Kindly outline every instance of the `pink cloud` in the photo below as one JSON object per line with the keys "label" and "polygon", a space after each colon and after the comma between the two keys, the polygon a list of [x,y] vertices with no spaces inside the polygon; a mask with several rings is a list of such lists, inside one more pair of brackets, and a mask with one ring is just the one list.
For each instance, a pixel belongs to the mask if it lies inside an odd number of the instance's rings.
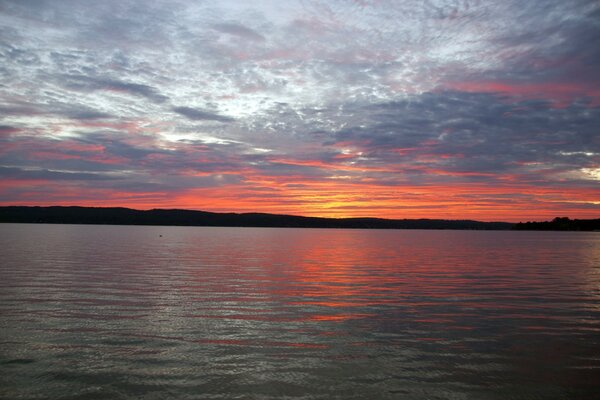
{"label": "pink cloud", "polygon": [[447,82],[441,86],[446,89],[468,92],[495,93],[499,93],[515,97],[527,99],[541,99],[550,101],[554,103],[556,107],[566,107],[575,100],[586,97],[592,100],[591,106],[600,106],[600,88],[594,85],[575,83],[547,82],[548,83],[533,83],[502,81],[456,81],[454,82]]}

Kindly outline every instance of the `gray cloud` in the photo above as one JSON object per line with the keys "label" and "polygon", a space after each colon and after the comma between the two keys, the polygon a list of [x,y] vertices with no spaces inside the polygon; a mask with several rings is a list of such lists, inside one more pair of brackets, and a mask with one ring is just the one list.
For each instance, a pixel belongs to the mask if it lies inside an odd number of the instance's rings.
{"label": "gray cloud", "polygon": [[87,120],[102,119],[110,118],[115,117],[107,113],[89,109],[80,109],[74,108],[76,109],[66,110],[59,112],[63,115],[71,119],[78,120]]}
{"label": "gray cloud", "polygon": [[45,169],[27,169],[12,167],[6,167],[0,166],[0,177],[15,179],[24,179],[37,180],[37,179],[54,181],[55,180],[60,181],[64,180],[85,181],[114,180],[119,178],[115,176],[108,175],[100,173],[65,172],[61,171],[56,171]]}
{"label": "gray cloud", "polygon": [[600,108],[590,109],[586,104],[580,103],[561,109],[553,107],[551,103],[540,101],[525,101],[509,104],[502,95],[453,92],[427,93],[407,100],[357,108],[353,111],[361,116],[362,125],[346,128],[335,132],[325,145],[335,145],[339,143],[360,148],[370,157],[379,158],[387,162],[404,162],[409,164],[420,164],[418,155],[444,156],[431,163],[450,172],[454,171],[499,173],[508,170],[519,170],[521,164],[537,162],[565,170],[592,167],[600,161],[600,139],[597,134],[597,128],[600,124]]}
{"label": "gray cloud", "polygon": [[217,24],[213,24],[212,28],[218,31],[239,37],[245,39],[253,41],[263,41],[266,39],[262,35],[252,29],[240,24],[234,23],[219,23]]}
{"label": "gray cloud", "polygon": [[61,116],[75,120],[88,120],[114,118],[114,115],[77,104],[73,104],[53,101],[45,101],[47,102],[34,104],[34,103],[17,102],[0,106],[0,111],[5,117],[46,115],[47,116]]}
{"label": "gray cloud", "polygon": [[173,107],[173,111],[181,115],[186,117],[191,120],[197,121],[202,120],[209,121],[228,122],[232,122],[235,120],[233,118],[204,110],[188,107]]}
{"label": "gray cloud", "polygon": [[13,126],[7,125],[0,125],[0,137],[3,136],[10,135],[21,131],[22,130],[18,128]]}
{"label": "gray cloud", "polygon": [[121,81],[116,79],[91,77],[82,75],[66,75],[59,78],[60,82],[69,89],[86,91],[99,90],[105,90],[120,91],[135,95],[142,96],[152,101],[159,103],[165,102],[169,98],[157,92],[159,90],[147,85]]}

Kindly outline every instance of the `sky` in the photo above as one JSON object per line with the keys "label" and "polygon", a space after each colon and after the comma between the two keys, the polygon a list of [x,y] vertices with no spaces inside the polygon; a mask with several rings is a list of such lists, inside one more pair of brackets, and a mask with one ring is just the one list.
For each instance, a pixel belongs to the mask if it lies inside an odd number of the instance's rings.
{"label": "sky", "polygon": [[262,212],[332,217],[432,218],[516,221],[600,217],[600,2],[579,0],[484,1],[422,0],[236,1],[146,0],[142,1],[0,0],[0,205],[56,205],[117,206],[141,209],[180,208],[222,212]]}

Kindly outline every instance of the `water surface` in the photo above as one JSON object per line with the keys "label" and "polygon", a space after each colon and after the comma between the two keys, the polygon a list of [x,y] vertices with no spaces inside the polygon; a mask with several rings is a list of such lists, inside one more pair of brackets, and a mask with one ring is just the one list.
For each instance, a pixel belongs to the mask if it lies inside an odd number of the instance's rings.
{"label": "water surface", "polygon": [[0,224],[0,398],[13,399],[185,399],[279,398],[292,399],[469,399],[592,398],[600,389],[600,233],[288,229]]}

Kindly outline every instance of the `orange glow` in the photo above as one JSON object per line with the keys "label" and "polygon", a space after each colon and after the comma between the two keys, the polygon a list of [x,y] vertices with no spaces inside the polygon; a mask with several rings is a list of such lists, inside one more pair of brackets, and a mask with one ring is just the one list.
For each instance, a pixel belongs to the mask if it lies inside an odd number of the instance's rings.
{"label": "orange glow", "polygon": [[[550,167],[536,169],[536,182],[524,174],[511,173],[497,174],[481,172],[447,170],[443,168],[444,155],[438,156],[419,154],[416,163],[406,165],[394,164],[370,166],[350,162],[359,154],[350,150],[332,161],[270,157],[270,169],[262,170],[251,164],[237,168],[226,165],[216,171],[204,171],[190,168],[171,172],[169,176],[179,179],[197,178],[208,183],[203,187],[175,188],[157,186],[151,190],[127,190],[126,176],[112,175],[122,189],[110,188],[113,181],[85,182],[74,179],[43,179],[44,170],[32,171],[30,178],[24,177],[0,180],[0,204],[105,206],[143,209],[162,208],[176,208],[223,212],[258,212],[340,218],[349,217],[471,219],[486,221],[505,221],[548,220],[560,215],[574,218],[597,218],[600,201],[600,188],[593,180],[584,181],[574,188],[565,185]],[[125,161],[104,152],[103,146],[81,145],[66,142],[61,143],[57,152],[42,150],[30,153],[31,157],[41,159],[85,159],[104,164],[118,164]],[[299,167],[280,175],[273,172],[281,164]],[[169,154],[152,154],[151,161],[169,162]],[[216,161],[201,150],[196,157],[207,163]],[[398,149],[398,155],[413,149]],[[166,177],[158,171],[159,179]],[[538,180],[548,177],[544,183]]]}
{"label": "orange glow", "polygon": [[[121,206],[141,209],[162,208],[179,208],[221,212],[262,212],[327,217],[431,218],[450,219],[474,219],[486,221],[500,221],[543,220],[565,215],[574,218],[592,218],[597,216],[592,207],[600,202],[600,188],[593,187],[567,191],[560,187],[527,185],[510,176],[498,180],[496,184],[460,182],[445,184],[401,185],[393,187],[372,183],[367,179],[309,179],[299,176],[274,177],[255,175],[243,182],[215,187],[194,188],[172,192],[160,191],[135,193],[104,188],[83,188],[76,182],[62,182],[60,186],[53,182],[43,180],[7,179],[0,182],[0,194],[18,191],[22,204],[41,205]],[[13,205],[13,201],[1,200],[1,205]],[[477,174],[457,173],[449,175],[468,176]],[[437,174],[445,171],[430,171]]]}

